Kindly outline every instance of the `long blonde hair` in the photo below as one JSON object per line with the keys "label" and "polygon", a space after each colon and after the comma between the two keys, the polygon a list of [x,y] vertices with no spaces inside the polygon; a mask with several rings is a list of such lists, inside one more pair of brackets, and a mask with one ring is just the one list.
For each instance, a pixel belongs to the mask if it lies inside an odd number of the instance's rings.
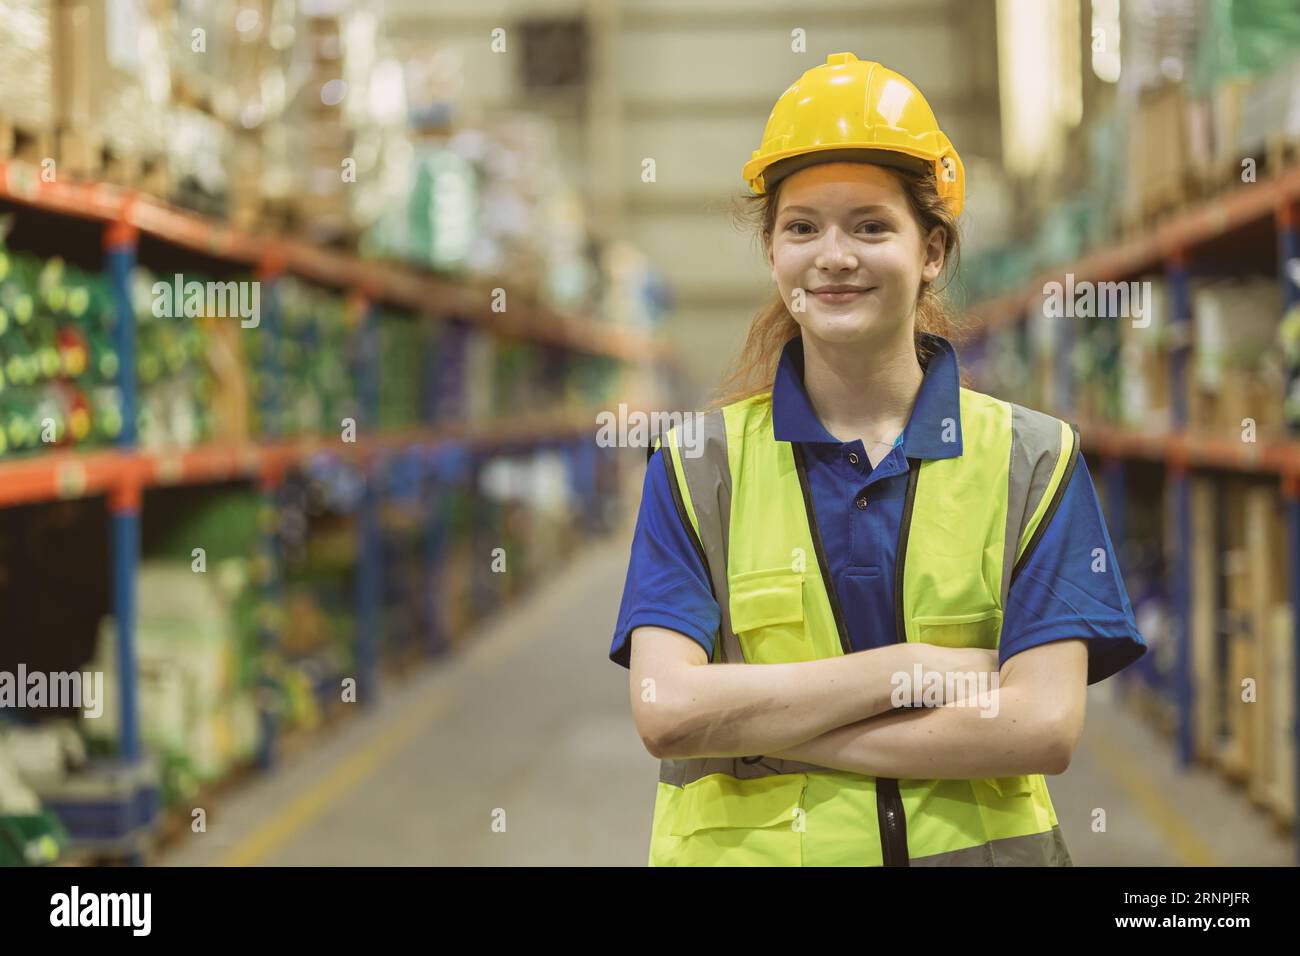
{"label": "long blonde hair", "polygon": [[[785,344],[800,333],[801,327],[791,314],[779,292],[755,314],[748,330],[745,342],[716,390],[708,409],[716,409],[770,389]],[[916,175],[889,169],[899,180],[924,237],[935,226],[943,227],[945,235],[944,270],[952,279],[959,269],[960,241],[955,220],[946,202],[939,196],[933,170]],[[922,335],[928,332],[953,340],[961,332],[943,294],[947,284],[937,290],[932,283],[922,282],[915,305],[914,339],[919,363],[925,365],[930,358]],[[783,180],[768,194],[738,196],[733,217],[741,228],[753,228],[766,253],[772,241]]]}

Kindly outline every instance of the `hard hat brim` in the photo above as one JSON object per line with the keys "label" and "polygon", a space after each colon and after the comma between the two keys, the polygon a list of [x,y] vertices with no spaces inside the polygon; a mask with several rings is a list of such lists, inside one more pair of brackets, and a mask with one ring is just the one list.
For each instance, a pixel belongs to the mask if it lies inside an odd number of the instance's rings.
{"label": "hard hat brim", "polygon": [[933,162],[898,150],[878,148],[836,148],[808,151],[773,162],[762,173],[764,192],[770,193],[779,182],[795,172],[814,165],[835,162],[855,162],[883,166],[914,175],[922,175],[933,169]]}

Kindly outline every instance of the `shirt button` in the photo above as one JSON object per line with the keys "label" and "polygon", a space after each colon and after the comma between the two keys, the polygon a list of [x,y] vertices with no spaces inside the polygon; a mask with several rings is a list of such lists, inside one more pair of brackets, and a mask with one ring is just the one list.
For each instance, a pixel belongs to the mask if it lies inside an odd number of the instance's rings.
{"label": "shirt button", "polygon": [[868,501],[865,495],[857,498],[855,502],[856,507],[860,510],[865,510],[868,505]]}
{"label": "shirt button", "polygon": [[851,464],[856,465],[859,463],[859,456],[855,453],[849,453],[848,458]]}

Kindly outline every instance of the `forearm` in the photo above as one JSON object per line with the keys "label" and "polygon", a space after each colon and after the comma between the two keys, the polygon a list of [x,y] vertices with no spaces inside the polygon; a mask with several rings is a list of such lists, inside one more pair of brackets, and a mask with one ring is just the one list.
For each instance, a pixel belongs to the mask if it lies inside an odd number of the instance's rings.
{"label": "forearm", "polygon": [[814,739],[773,752],[769,756],[806,762],[865,775],[903,779],[966,779],[1062,772],[1063,736],[1058,722],[1030,713],[1026,694],[1006,685],[990,691],[986,716],[983,707],[947,704],[939,707],[901,710],[831,730]]}
{"label": "forearm", "polygon": [[902,643],[832,658],[785,664],[714,664],[686,667],[673,677],[667,713],[677,714],[657,744],[660,757],[683,759],[698,756],[746,756],[766,753],[814,739],[830,730],[892,710],[891,698],[897,673],[910,672],[917,662],[929,667],[937,649],[927,645]]}

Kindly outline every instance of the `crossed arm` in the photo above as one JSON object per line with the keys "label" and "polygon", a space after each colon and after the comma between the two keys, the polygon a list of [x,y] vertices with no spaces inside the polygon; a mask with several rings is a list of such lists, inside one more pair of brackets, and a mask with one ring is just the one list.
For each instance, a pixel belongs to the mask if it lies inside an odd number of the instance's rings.
{"label": "crossed arm", "polygon": [[[996,651],[904,643],[822,660],[784,664],[709,664],[703,648],[689,637],[668,629],[642,626],[632,633],[630,678],[633,713],[641,737],[651,754],[664,758],[769,755],[867,775],[908,779],[963,779],[1065,771],[1084,723],[1087,664],[1086,642],[1081,639],[1059,641],[1022,651],[998,670]],[[900,673],[912,677],[918,664],[923,675],[936,675],[941,683],[950,672],[997,674],[995,688],[977,702],[945,700],[939,706],[898,710],[891,700]]]}

